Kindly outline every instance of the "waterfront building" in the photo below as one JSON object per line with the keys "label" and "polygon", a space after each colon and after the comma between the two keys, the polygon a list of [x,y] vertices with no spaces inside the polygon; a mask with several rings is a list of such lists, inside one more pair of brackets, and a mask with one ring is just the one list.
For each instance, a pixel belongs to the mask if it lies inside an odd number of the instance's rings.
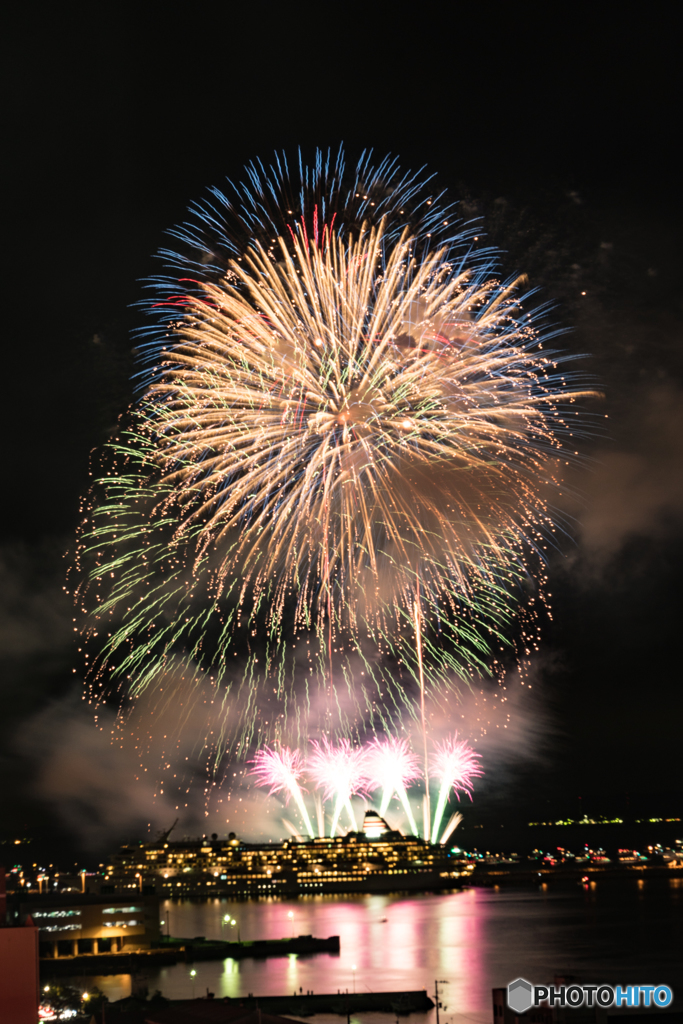
{"label": "waterfront building", "polygon": [[110,897],[105,899],[97,894],[23,894],[10,898],[9,917],[12,923],[21,924],[30,919],[38,930],[41,957],[79,956],[85,954],[105,954],[157,947],[159,940],[159,901],[158,896],[135,894],[135,898]]}

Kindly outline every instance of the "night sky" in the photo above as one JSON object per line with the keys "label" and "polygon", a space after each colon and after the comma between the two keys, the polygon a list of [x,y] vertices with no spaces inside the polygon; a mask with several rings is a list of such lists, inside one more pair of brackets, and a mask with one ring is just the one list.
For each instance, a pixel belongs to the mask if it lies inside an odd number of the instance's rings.
{"label": "night sky", "polygon": [[134,305],[165,233],[205,187],[239,175],[244,162],[277,149],[345,144],[349,154],[398,152],[405,167],[428,166],[468,214],[481,213],[489,238],[506,252],[505,269],[525,271],[556,306],[555,318],[571,329],[564,342],[605,390],[606,434],[585,446],[589,467],[572,482],[583,493],[574,536],[551,561],[552,622],[544,624],[541,656],[534,664],[534,702],[520,707],[515,749],[501,751],[471,813],[486,817],[620,812],[683,815],[681,771],[680,584],[683,549],[683,450],[680,160],[677,151],[676,98],[680,91],[673,31],[658,19],[623,21],[625,7],[596,15],[582,6],[488,5],[459,14],[457,5],[414,5],[411,18],[398,23],[396,6],[351,4],[223,6],[151,6],[128,18],[122,5],[56,10],[41,22],[15,20],[5,52],[4,202],[3,489],[0,544],[0,790],[4,796],[0,836],[51,835],[104,847],[166,819],[126,762],[113,762],[84,712],[73,646],[72,611],[62,589],[92,451],[108,439],[131,396],[131,331],[141,321]]}

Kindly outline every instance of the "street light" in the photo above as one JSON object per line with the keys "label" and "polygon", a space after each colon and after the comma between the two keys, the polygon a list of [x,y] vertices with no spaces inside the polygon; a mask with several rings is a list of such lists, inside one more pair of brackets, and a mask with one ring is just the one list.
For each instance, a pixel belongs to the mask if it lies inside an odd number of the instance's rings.
{"label": "street light", "polygon": [[193,969],[190,971],[190,975],[192,979],[192,997],[194,1001],[195,995],[195,983],[196,971],[197,970]]}
{"label": "street light", "polygon": [[139,872],[135,874],[135,876],[138,880],[139,888],[140,893],[142,893],[142,876]]}
{"label": "street light", "polygon": [[446,984],[448,981],[441,979],[443,980],[435,980],[435,994],[436,1016],[436,1024],[440,1024],[439,1017],[439,1012],[440,1008],[444,1008],[442,1003],[440,1002],[438,986],[440,984]]}
{"label": "street light", "polygon": [[291,923],[292,933],[292,938],[294,938],[294,915],[293,911],[289,911],[287,915]]}

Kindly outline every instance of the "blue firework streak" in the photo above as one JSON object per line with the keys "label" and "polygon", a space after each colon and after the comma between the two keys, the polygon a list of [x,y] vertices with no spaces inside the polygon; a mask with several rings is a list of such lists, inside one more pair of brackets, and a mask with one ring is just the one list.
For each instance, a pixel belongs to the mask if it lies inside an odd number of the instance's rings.
{"label": "blue firework streak", "polygon": [[[437,188],[434,175],[402,169],[398,157],[388,156],[374,163],[372,150],[364,151],[354,168],[348,169],[343,146],[337,152],[316,150],[312,163],[305,163],[300,149],[291,172],[286,152],[276,153],[267,168],[260,159],[245,166],[245,179],[209,189],[202,202],[190,205],[187,220],[169,231],[178,248],[161,248],[158,254],[168,272],[151,278],[147,284],[154,296],[140,305],[152,314],[152,325],[137,332],[147,365],[139,375],[142,388],[154,377],[154,361],[166,338],[165,328],[175,323],[174,310],[184,305],[188,294],[202,296],[199,282],[222,279],[233,260],[242,261],[246,251],[260,243],[266,250],[277,239],[288,240],[303,229],[310,239],[318,240],[326,223],[343,237],[359,231],[364,223],[385,221],[384,243],[391,247],[407,228],[419,255],[446,244],[450,260],[489,276],[494,271],[499,254],[496,249],[477,245],[481,228],[479,221],[464,222],[457,214],[457,203],[449,201],[445,190]],[[185,286],[179,295],[179,280]]]}

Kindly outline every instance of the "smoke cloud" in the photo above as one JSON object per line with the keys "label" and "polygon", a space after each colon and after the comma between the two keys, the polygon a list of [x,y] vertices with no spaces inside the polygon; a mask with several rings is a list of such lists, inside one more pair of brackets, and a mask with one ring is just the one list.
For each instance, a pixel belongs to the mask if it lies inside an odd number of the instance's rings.
{"label": "smoke cloud", "polygon": [[[43,707],[24,726],[16,750],[33,768],[32,794],[55,806],[65,826],[77,835],[86,849],[100,853],[124,840],[148,837],[179,819],[177,835],[233,832],[253,841],[280,840],[288,835],[288,821],[301,829],[297,813],[280,794],[271,796],[255,784],[246,762],[216,761],[215,735],[220,732],[221,716],[215,689],[205,681],[191,688],[176,682],[163,704],[154,693],[141,696],[128,710],[117,712],[104,706],[95,711],[82,699],[80,687]],[[431,744],[456,731],[482,755],[486,775],[476,789],[500,791],[513,781],[515,764],[543,761],[552,731],[548,714],[533,689],[536,670],[528,677],[512,676],[503,687],[482,682],[452,699],[445,714],[443,706],[429,710]],[[404,810],[395,799],[386,817],[395,828],[409,830]],[[418,723],[406,718],[405,730],[416,750],[422,749]],[[366,808],[377,801],[355,797],[352,803],[359,823]],[[413,794],[414,812],[419,821],[420,797]],[[321,709],[315,706],[311,711],[317,721]]]}
{"label": "smoke cloud", "polygon": [[637,536],[663,537],[680,523],[683,509],[683,394],[675,385],[668,383],[647,389],[641,397],[637,418],[630,420],[619,447],[603,448],[594,454],[596,465],[594,473],[583,477],[584,510],[579,512],[579,549],[572,561],[583,561],[599,573],[630,539]]}

